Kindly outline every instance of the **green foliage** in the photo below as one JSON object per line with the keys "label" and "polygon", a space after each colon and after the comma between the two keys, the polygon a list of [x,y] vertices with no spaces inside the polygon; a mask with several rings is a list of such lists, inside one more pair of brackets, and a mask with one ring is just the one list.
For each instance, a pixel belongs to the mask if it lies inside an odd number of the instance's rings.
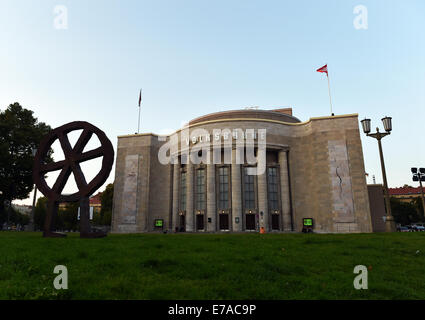
{"label": "green foliage", "polygon": [[112,211],[110,210],[108,211],[104,211],[96,212],[93,214],[93,218],[92,223],[94,225],[110,226],[111,225],[111,221]]}
{"label": "green foliage", "polygon": [[10,218],[10,221],[15,225],[19,225],[23,226],[28,224],[29,222],[30,217],[29,216],[18,211],[12,209],[12,214]]}
{"label": "green foliage", "polygon": [[113,201],[114,185],[112,184],[108,184],[105,189],[102,193],[101,195],[101,199],[102,211],[112,211]]}
{"label": "green foliage", "polygon": [[420,197],[416,198],[410,202],[406,202],[394,197],[390,197],[391,208],[392,214],[396,223],[403,225],[408,225],[414,223],[425,221],[423,213],[422,204]]}
{"label": "green foliage", "polygon": [[112,214],[112,210],[107,210],[109,211],[104,211],[103,213],[102,222],[101,220],[101,225],[110,226],[111,224]]}
{"label": "green foliage", "polygon": [[[33,166],[33,160],[32,149],[37,148],[42,138],[51,130],[50,126],[38,121],[33,115],[33,111],[25,109],[18,103],[10,104],[7,109],[0,113],[0,189],[3,193],[0,197],[0,222],[5,221],[5,211],[3,207],[4,200],[25,199],[33,188],[32,170]],[[49,153],[46,163],[52,160]]]}
{"label": "green foliage", "polygon": [[[79,203],[67,203],[66,207],[58,210],[58,216],[55,223],[56,225],[56,230],[61,231],[75,231],[79,230],[78,211]],[[34,213],[34,222],[37,230],[42,230],[44,226],[45,218],[47,211],[47,203],[48,199],[44,197],[40,197],[37,202]]]}
{"label": "green foliage", "polygon": [[113,201],[114,185],[112,184],[108,184],[103,192],[102,191],[101,198],[101,214],[102,218],[101,223],[103,225],[111,225],[112,210],[113,206]]}
{"label": "green foliage", "polygon": [[43,228],[46,215],[47,211],[47,203],[48,199],[45,197],[40,197],[37,201],[36,206],[34,210],[34,222],[36,230],[42,230]]}
{"label": "green foliage", "polygon": [[101,211],[96,213],[97,212],[94,213],[93,220],[93,224],[97,225],[101,225],[110,226],[111,224],[113,200],[114,185],[112,184],[108,184],[105,189],[102,193],[100,197],[101,199]]}
{"label": "green foliage", "polygon": [[57,230],[70,231],[76,231],[79,229],[78,212],[79,203],[68,203],[66,207],[65,208],[58,211],[58,215],[56,227]]}
{"label": "green foliage", "polygon": [[5,213],[5,217],[7,221],[7,215],[9,215],[9,225],[12,226],[19,226],[17,225],[23,226],[27,225],[29,222],[30,217],[27,215],[22,213],[17,210],[16,210],[11,206],[10,206]]}
{"label": "green foliage", "polygon": [[422,199],[420,197],[416,197],[412,202],[415,207],[417,211],[418,218],[419,220],[414,222],[418,222],[420,221],[425,222],[424,212],[423,207]]}

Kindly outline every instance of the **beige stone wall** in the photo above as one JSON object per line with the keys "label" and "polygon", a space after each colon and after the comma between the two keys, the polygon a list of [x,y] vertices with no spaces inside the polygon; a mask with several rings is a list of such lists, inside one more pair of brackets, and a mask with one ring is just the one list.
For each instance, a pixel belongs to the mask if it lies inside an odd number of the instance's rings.
{"label": "beige stone wall", "polygon": [[[267,147],[276,150],[287,150],[289,161],[289,178],[291,198],[291,214],[293,218],[294,231],[301,231],[303,218],[314,218],[316,232],[372,232],[371,222],[362,151],[357,114],[333,117],[314,118],[304,123],[285,123],[271,119],[221,119],[198,122],[190,127],[190,132],[201,128],[211,133],[215,129],[267,129]],[[165,226],[171,229],[173,188],[173,165],[161,165],[158,160],[159,147],[165,143],[155,135],[148,134],[118,137],[113,221],[112,232],[141,232],[153,230],[154,219],[159,218],[164,219]],[[139,155],[139,168],[137,174],[137,202],[131,192],[134,188],[134,155]],[[184,140],[179,142],[178,150],[187,147]],[[138,208],[132,208],[134,202]]]}
{"label": "beige stone wall", "polygon": [[[132,136],[118,139],[116,166],[115,172],[114,193],[114,204],[112,220],[112,232],[139,232],[146,231],[146,216],[148,209],[149,182],[150,162],[151,136]],[[129,160],[139,157],[139,159],[136,170],[128,167]],[[137,189],[137,195],[129,191]],[[131,185],[134,181],[135,186]]]}
{"label": "beige stone wall", "polygon": [[163,142],[159,141],[157,136],[149,135],[139,135],[118,138],[114,194],[114,207],[112,221],[112,232],[139,232],[154,231],[154,219],[164,219],[164,229],[171,229],[172,199],[172,165],[162,165],[158,160],[158,151]]}
{"label": "beige stone wall", "polygon": [[[362,150],[357,115],[345,118],[325,119],[312,120],[305,132],[299,132],[290,145],[290,168],[295,230],[299,232],[302,228],[302,218],[314,217],[316,232],[372,232]],[[341,184],[337,183],[339,179],[335,170],[337,166],[340,170]],[[338,194],[342,189],[342,194],[340,199]],[[339,149],[334,151],[336,145]]]}

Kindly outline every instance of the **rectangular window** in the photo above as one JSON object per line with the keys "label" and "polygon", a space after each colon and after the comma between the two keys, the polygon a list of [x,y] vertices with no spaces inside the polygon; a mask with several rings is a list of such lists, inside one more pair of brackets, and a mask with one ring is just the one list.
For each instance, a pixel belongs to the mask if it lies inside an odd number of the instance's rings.
{"label": "rectangular window", "polygon": [[254,183],[255,175],[248,175],[247,171],[248,169],[249,168],[244,168],[244,205],[245,209],[255,209],[255,192]]}
{"label": "rectangular window", "polygon": [[220,167],[218,171],[219,171],[219,199],[218,204],[219,208],[217,208],[222,210],[230,208],[229,207],[229,168],[227,167]]}
{"label": "rectangular window", "polygon": [[205,169],[199,169],[197,170],[196,171],[196,179],[195,198],[196,210],[205,210],[206,202],[205,196],[206,196],[205,172]]}
{"label": "rectangular window", "polygon": [[181,180],[180,189],[180,211],[182,211],[186,210],[186,172],[181,172],[181,177],[180,182]]}
{"label": "rectangular window", "polygon": [[278,191],[278,175],[277,168],[275,167],[269,167],[268,170],[268,189],[269,209],[272,210],[279,210]]}

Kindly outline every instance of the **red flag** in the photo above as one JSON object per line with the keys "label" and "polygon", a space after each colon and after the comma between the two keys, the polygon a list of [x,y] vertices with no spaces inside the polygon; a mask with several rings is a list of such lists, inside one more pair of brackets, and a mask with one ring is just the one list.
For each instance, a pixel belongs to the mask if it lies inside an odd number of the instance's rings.
{"label": "red flag", "polygon": [[139,99],[138,105],[140,108],[141,104],[141,100],[142,100],[141,94],[141,90],[140,88]]}
{"label": "red flag", "polygon": [[326,73],[328,76],[327,64],[325,65],[320,68],[316,70],[317,72]]}

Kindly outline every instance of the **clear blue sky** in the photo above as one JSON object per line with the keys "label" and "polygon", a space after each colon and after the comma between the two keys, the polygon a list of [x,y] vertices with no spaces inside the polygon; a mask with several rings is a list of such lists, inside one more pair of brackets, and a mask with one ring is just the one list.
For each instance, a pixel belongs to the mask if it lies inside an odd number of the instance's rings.
{"label": "clear blue sky", "polygon": [[[326,76],[314,71],[328,62],[335,114],[359,113],[360,118],[371,117],[373,127],[382,126],[380,119],[387,115],[393,117],[393,134],[383,140],[389,185],[395,187],[411,182],[410,166],[425,166],[422,129],[425,113],[425,0],[392,1],[388,0],[358,1],[345,0],[313,1],[97,1],[39,1],[1,0],[0,5],[0,110],[16,101],[33,110],[38,118],[54,127],[76,120],[89,121],[105,131],[116,147],[117,135],[134,133],[137,129],[137,104],[139,88],[143,87],[142,131],[160,133],[179,128],[183,121],[211,112],[255,106],[268,109],[290,105],[297,117],[304,121],[312,117],[330,114]],[[382,182],[376,140],[362,136],[366,169],[371,184],[373,173],[378,182]],[[368,30],[358,30],[353,27],[353,8],[364,4],[368,10]],[[68,30],[54,29],[55,5],[65,5],[68,10]],[[114,181],[113,171],[108,182]]]}

